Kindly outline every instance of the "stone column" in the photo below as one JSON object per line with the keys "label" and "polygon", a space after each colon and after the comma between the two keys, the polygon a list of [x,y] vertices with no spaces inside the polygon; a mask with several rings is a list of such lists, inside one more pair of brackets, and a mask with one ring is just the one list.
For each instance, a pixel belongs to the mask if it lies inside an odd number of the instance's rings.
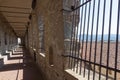
{"label": "stone column", "polygon": [[5,34],[3,30],[1,32],[1,44],[2,54],[4,54],[6,50],[5,43],[5,35],[3,34]]}

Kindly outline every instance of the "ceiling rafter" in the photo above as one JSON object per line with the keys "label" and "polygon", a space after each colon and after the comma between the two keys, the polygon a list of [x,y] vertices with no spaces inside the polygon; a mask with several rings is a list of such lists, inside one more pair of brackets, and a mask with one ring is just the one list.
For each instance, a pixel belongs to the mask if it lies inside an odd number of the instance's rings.
{"label": "ceiling rafter", "polygon": [[12,6],[0,6],[0,7],[7,8],[11,8],[22,9],[30,9],[31,11],[31,8],[20,7]]}
{"label": "ceiling rafter", "polygon": [[9,23],[13,30],[15,31],[16,35],[20,36],[24,36],[27,29],[28,23],[30,21],[29,16],[31,13],[32,9],[31,4],[32,4],[32,0],[3,0],[3,2],[0,6],[0,12],[4,15],[7,20],[8,21],[4,21],[4,23]]}
{"label": "ceiling rafter", "polygon": [[3,22],[6,23],[19,23],[26,24],[28,22]]}
{"label": "ceiling rafter", "polygon": [[18,25],[10,24],[14,27],[22,26],[26,27],[26,25],[22,24],[24,25]]}
{"label": "ceiling rafter", "polygon": [[9,11],[0,11],[0,12],[7,13],[11,13],[22,14],[32,14],[29,12],[21,12]]}
{"label": "ceiling rafter", "polygon": [[12,17],[19,18],[28,18],[28,16],[7,16],[5,17],[9,17],[14,18]]}
{"label": "ceiling rafter", "polygon": [[26,28],[26,26],[13,26],[13,28]]}

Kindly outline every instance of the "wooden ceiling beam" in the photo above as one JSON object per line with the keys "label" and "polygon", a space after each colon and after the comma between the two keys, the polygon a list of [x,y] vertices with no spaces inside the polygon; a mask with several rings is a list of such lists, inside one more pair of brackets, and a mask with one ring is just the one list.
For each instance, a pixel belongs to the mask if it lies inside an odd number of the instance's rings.
{"label": "wooden ceiling beam", "polygon": [[0,7],[7,8],[11,8],[22,9],[30,9],[31,11],[31,8],[20,7],[12,6],[5,6],[7,5],[3,6],[4,5],[0,6]]}

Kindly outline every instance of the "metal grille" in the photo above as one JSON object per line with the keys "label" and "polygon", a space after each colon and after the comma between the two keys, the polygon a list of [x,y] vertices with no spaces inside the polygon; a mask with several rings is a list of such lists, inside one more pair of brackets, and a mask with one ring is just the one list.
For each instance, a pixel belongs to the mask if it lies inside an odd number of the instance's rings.
{"label": "metal grille", "polygon": [[120,5],[120,1],[118,0],[64,0],[64,5],[62,11],[63,11],[64,19],[65,40],[65,45],[66,55],[62,55],[65,57],[68,57],[69,59],[68,64],[68,68],[81,75],[89,80],[118,80],[120,79],[119,74],[120,76],[120,44],[119,46],[120,40],[119,23]]}

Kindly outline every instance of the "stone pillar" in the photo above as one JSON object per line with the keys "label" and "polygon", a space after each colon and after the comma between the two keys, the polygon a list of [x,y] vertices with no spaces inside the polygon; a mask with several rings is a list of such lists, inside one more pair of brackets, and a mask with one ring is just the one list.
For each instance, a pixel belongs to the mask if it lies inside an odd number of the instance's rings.
{"label": "stone pillar", "polygon": [[1,43],[2,53],[3,55],[6,51],[5,40],[5,34],[3,30],[1,31],[1,35],[2,39],[1,37]]}

